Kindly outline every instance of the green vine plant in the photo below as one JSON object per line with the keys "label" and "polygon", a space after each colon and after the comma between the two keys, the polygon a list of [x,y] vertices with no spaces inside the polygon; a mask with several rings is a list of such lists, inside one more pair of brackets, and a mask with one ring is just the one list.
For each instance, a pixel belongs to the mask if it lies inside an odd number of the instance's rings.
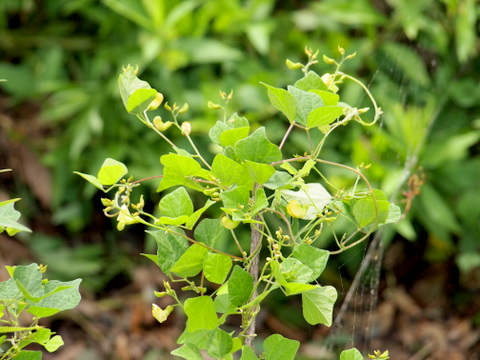
{"label": "green vine plant", "polygon": [[[119,77],[120,94],[126,109],[171,146],[172,152],[160,156],[163,172],[144,179],[134,180],[123,163],[110,158],[106,159],[96,176],[77,172],[81,176],[105,193],[114,191],[112,198],[102,198],[105,216],[116,218],[118,231],[128,225],[139,223],[148,227],[147,233],[156,240],[157,254],[146,254],[171,279],[164,282],[164,291],[155,292],[156,297],[171,296],[172,304],[163,309],[153,303],[153,316],[162,323],[175,308],[186,314],[185,330],[178,339],[179,346],[172,354],[190,360],[201,360],[204,354],[216,359],[294,359],[300,343],[277,334],[269,336],[263,343],[255,341],[255,320],[266,297],[274,291],[280,291],[286,296],[300,296],[305,320],[312,325],[321,324],[331,326],[337,291],[333,286],[322,286],[317,280],[323,272],[330,255],[340,253],[365,241],[379,226],[398,221],[401,215],[399,207],[389,202],[383,192],[372,187],[363,172],[368,166],[361,165],[355,168],[329,161],[321,156],[325,141],[337,128],[355,122],[365,126],[374,126],[382,113],[367,87],[357,79],[340,71],[343,62],[353,57],[339,47],[340,61],[323,56],[324,61],[335,66],[335,71],[320,76],[310,68],[318,62],[318,53],[306,48],[307,61],[305,65],[287,60],[288,68],[301,70],[304,76],[285,89],[263,84],[272,105],[287,118],[286,132],[278,146],[268,139],[266,128],[262,126],[253,131],[247,118],[225,110],[234,93],[219,92],[224,104],[208,102],[208,109],[221,112],[222,116],[209,131],[209,138],[218,150],[215,154],[204,154],[191,136],[193,124],[182,119],[188,111],[188,105],[164,104],[172,118],[168,121],[148,114],[160,106],[164,99],[162,94],[137,77],[137,69],[128,65]],[[356,82],[365,92],[373,105],[373,117],[369,122],[363,119],[369,108],[357,108],[340,101],[339,89],[346,80]],[[134,202],[132,192],[145,181],[160,178],[157,190],[162,196],[155,214],[145,211],[143,194]],[[304,134],[307,146],[303,154],[284,155],[283,150],[294,130]],[[327,167],[337,167],[353,175],[352,185],[346,188],[336,186],[325,174]],[[336,249],[328,250],[315,246],[324,234],[330,234],[336,243]],[[232,331],[227,320],[233,316],[241,317],[241,327]],[[361,354],[355,349],[342,353],[342,359],[358,359]],[[232,254],[225,251],[221,241],[226,236],[236,249]],[[183,135],[190,147],[182,148],[174,143]],[[340,234],[338,228],[345,229],[349,223],[351,231]],[[186,284],[179,290],[171,284],[179,282]],[[245,233],[249,233],[247,246],[242,240]]]}
{"label": "green vine plant", "polygon": [[[78,279],[68,282],[62,282],[54,280],[43,279],[43,274],[48,267],[34,263],[29,265],[13,266],[5,266],[10,278],[4,282],[0,282],[0,360],[38,360],[42,359],[42,351],[27,350],[26,347],[32,344],[39,344],[49,352],[54,352],[64,344],[61,336],[39,324],[40,319],[51,316],[61,311],[71,309],[77,306],[81,298],[78,288],[82,279]],[[18,222],[21,213],[14,208],[14,203],[20,199],[16,198],[0,202],[0,233],[6,232],[10,236],[22,231],[31,233],[30,229]],[[3,169],[0,173],[10,171],[10,169]],[[29,323],[25,325],[26,319],[29,319]]]}

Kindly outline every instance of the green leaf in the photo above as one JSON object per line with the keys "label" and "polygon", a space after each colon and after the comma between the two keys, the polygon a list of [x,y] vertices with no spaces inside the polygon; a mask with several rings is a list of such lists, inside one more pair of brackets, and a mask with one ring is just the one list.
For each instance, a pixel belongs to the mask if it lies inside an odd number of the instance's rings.
{"label": "green leaf", "polygon": [[281,264],[281,270],[284,280],[288,282],[307,283],[312,276],[313,271],[307,266],[300,261],[292,257],[291,257],[284,260]]}
{"label": "green leaf", "polygon": [[[247,137],[250,130],[250,126],[248,120],[244,117],[239,117],[237,113],[233,113],[227,121],[219,121],[210,129],[209,134],[211,140],[216,144],[221,145],[225,147],[230,146],[234,146],[235,143],[242,138]],[[225,132],[225,135],[221,135]]]}
{"label": "green leaf", "polygon": [[360,351],[355,348],[350,348],[352,349],[344,350],[340,355],[340,360],[365,360],[360,352]]}
{"label": "green leaf", "polygon": [[231,275],[228,281],[228,292],[230,301],[233,305],[237,306],[241,306],[247,303],[250,298],[252,294],[253,288],[253,277],[246,271],[240,266],[236,265],[233,270]]}
{"label": "green leaf", "polygon": [[304,243],[299,245],[295,247],[292,253],[292,257],[296,258],[311,269],[312,273],[311,277],[306,280],[306,282],[310,282],[315,280],[321,275],[325,268],[329,258],[330,252],[326,250],[320,249],[310,245]]}
{"label": "green leaf", "polygon": [[22,295],[22,294],[15,281],[13,278],[11,278],[5,281],[1,282],[0,283],[0,303],[1,301],[10,300],[17,300],[21,299]]}
{"label": "green leaf", "polygon": [[218,325],[218,319],[215,310],[214,304],[212,300],[209,296],[199,296],[194,298],[190,298],[186,300],[184,305],[184,309],[187,319],[186,331],[191,332],[198,330],[210,330],[215,329]]}
{"label": "green leaf", "polygon": [[208,249],[198,244],[192,244],[187,250],[174,265],[170,271],[181,277],[189,277],[197,275],[203,268],[204,258],[208,251]]}
{"label": "green leaf", "polygon": [[259,187],[256,191],[255,196],[255,202],[251,208],[249,212],[250,212],[250,216],[252,217],[259,212],[267,207],[268,207],[268,200],[264,189]]}
{"label": "green leaf", "polygon": [[217,329],[210,334],[207,349],[207,354],[211,357],[215,359],[222,359],[225,355],[229,354],[232,348],[233,344],[232,337],[226,332],[220,329]]}
{"label": "green leaf", "polygon": [[165,196],[160,200],[159,205],[160,210],[161,214],[168,217],[175,218],[186,215],[189,216],[193,214],[193,204],[190,197],[188,193],[184,187],[180,187]]}
{"label": "green leaf", "polygon": [[103,192],[107,192],[104,188],[102,184],[98,179],[98,178],[92,175],[74,171],[74,173],[80,176],[89,182],[97,188]]}
{"label": "green leaf", "polygon": [[243,187],[237,187],[233,189],[221,192],[220,197],[223,203],[225,209],[232,209],[234,214],[244,214],[244,212],[248,210],[248,203],[250,196],[250,192],[247,188]]}
{"label": "green leaf", "polygon": [[254,182],[258,184],[262,184],[269,180],[271,176],[275,173],[275,169],[272,165],[258,163],[246,160],[245,163],[245,167],[247,168],[250,175]]}
{"label": "green leaf", "polygon": [[39,318],[50,316],[60,311],[72,309],[78,305],[81,299],[81,296],[79,292],[79,286],[82,280],[79,279],[67,282],[62,282],[54,280],[49,281],[43,286],[43,290],[46,296],[44,296],[40,301],[35,302],[35,306],[30,306],[27,311],[35,316]]}
{"label": "green leaf", "polygon": [[23,296],[31,301],[37,301],[41,296],[45,294],[43,290],[42,283],[42,274],[38,267],[38,264],[33,263],[27,266],[17,266],[13,267],[13,271],[12,278],[22,293]]}
{"label": "green leaf", "polygon": [[306,125],[308,129],[312,128],[328,125],[334,121],[343,114],[343,107],[337,106],[323,106],[325,107],[320,107],[313,110],[308,114]]}
{"label": "green leaf", "polygon": [[332,286],[317,286],[315,289],[302,293],[303,316],[308,323],[312,325],[322,324],[330,327],[332,324],[333,310],[334,304],[337,298],[337,290]]}
{"label": "green leaf", "polygon": [[57,336],[54,336],[44,345],[45,349],[49,352],[54,352],[63,345],[64,345],[64,342],[61,336],[59,335],[55,335]]}
{"label": "green leaf", "polygon": [[301,125],[305,126],[307,123],[307,118],[310,112],[315,109],[319,107],[323,107],[324,103],[321,97],[315,93],[302,90],[297,88],[293,86],[288,86],[288,90],[294,97],[296,104],[296,111],[295,122]]}
{"label": "green leaf", "polygon": [[242,355],[240,359],[241,360],[257,360],[259,359],[256,355],[254,351],[251,347],[245,345],[245,346],[242,347]]}
{"label": "green leaf", "polygon": [[[121,97],[125,107],[128,112],[136,114],[140,113],[146,110],[151,101],[155,98],[157,92],[146,82],[141,80],[136,76],[134,67],[128,66],[119,77],[118,82]],[[152,99],[145,105],[146,99],[153,95]],[[135,95],[134,95],[138,90],[142,90]],[[129,99],[133,96],[133,99]],[[144,106],[145,108],[141,110]]]}
{"label": "green leaf", "polygon": [[334,106],[338,105],[340,98],[338,94],[330,92],[331,91],[317,90],[309,90],[312,92],[320,96],[324,102],[324,106]]}
{"label": "green leaf", "polygon": [[182,347],[176,349],[171,352],[172,355],[175,355],[183,358],[187,360],[202,360],[204,359],[198,347],[193,344],[189,343],[185,343],[187,344],[182,345]]}
{"label": "green leaf", "polygon": [[6,230],[9,235],[13,235],[19,231],[31,232],[31,230],[25,226],[17,222],[21,215],[19,211],[15,210],[14,206],[14,202],[20,199],[11,199],[13,200],[5,201],[0,203],[0,233]]}
{"label": "green leaf", "polygon": [[109,158],[107,158],[102,165],[99,171],[97,176],[98,180],[102,185],[109,186],[114,184],[121,179],[124,175],[128,173],[127,167],[122,163],[116,160]]}
{"label": "green leaf", "polygon": [[245,127],[230,129],[228,129],[222,132],[219,137],[220,144],[224,147],[230,146],[234,146],[238,141],[248,136],[248,135],[250,131],[250,127],[248,126],[249,127]]}
{"label": "green leaf", "polygon": [[[189,247],[188,244],[188,240],[183,237],[179,235],[163,231],[165,230],[159,230],[157,231],[145,231],[149,234],[153,236],[157,244],[157,262],[160,268],[165,274],[170,275],[172,267]],[[178,230],[178,232],[182,232],[182,230]]]}
{"label": "green leaf", "polygon": [[268,180],[268,181],[263,184],[266,188],[273,190],[284,188],[291,188],[294,186],[290,185],[289,185],[292,180],[292,176],[286,172],[282,171],[275,171],[275,172]]}
{"label": "green leaf", "polygon": [[267,94],[271,104],[278,110],[282,112],[286,116],[290,123],[295,122],[296,110],[296,103],[295,99],[291,93],[284,89],[280,88],[273,87],[264,83],[262,83],[267,89]]}
{"label": "green leaf", "polygon": [[224,238],[227,230],[221,225],[220,219],[211,219],[205,218],[198,224],[194,231],[194,236],[196,241],[204,243],[210,247],[215,248],[218,241]]}
{"label": "green leaf", "polygon": [[203,186],[191,178],[193,177],[197,177],[210,180],[211,174],[210,172],[202,168],[198,162],[190,157],[171,153],[171,154],[164,155],[159,159],[164,166],[163,177],[157,190],[159,192],[171,187],[179,185],[183,185],[198,191],[203,191]]}
{"label": "green leaf", "polygon": [[297,88],[301,90],[307,91],[316,90],[328,90],[327,86],[325,84],[319,75],[313,71],[309,71],[305,76],[297,81],[294,85]]}
{"label": "green leaf", "polygon": [[[230,303],[228,292],[228,283],[223,283],[225,284],[221,285],[219,289],[217,290],[216,295],[214,302],[215,308],[217,313],[220,313],[228,315],[236,312],[236,308]],[[223,316],[220,320],[221,323],[223,323],[222,320]]]}
{"label": "green leaf", "polygon": [[232,260],[227,256],[223,254],[217,253],[208,252],[204,259],[204,263],[203,267],[205,276],[209,281],[217,284],[221,284],[225,281],[232,266]]}
{"label": "green leaf", "polygon": [[385,223],[388,217],[390,204],[387,200],[377,200],[375,201],[370,197],[362,199],[355,202],[352,208],[352,213],[357,223],[360,228],[375,224],[377,225]]}
{"label": "green leaf", "polygon": [[394,223],[398,222],[401,218],[402,215],[400,207],[394,204],[395,203],[390,203],[389,206],[388,211],[388,215],[386,219],[381,225],[386,224]]}
{"label": "green leaf", "polygon": [[126,108],[128,112],[135,115],[139,115],[147,111],[149,106],[156,97],[158,92],[154,89],[138,89],[132,93],[130,97],[128,98]]}
{"label": "green leaf", "polygon": [[190,230],[194,227],[198,220],[202,215],[208,208],[216,203],[215,201],[208,199],[203,207],[197,210],[190,216],[185,224],[185,227]]}
{"label": "green leaf", "polygon": [[187,328],[180,336],[177,340],[177,343],[181,344],[185,344],[189,343],[195,345],[199,349],[203,350],[207,348],[210,334],[213,333],[217,328],[208,330],[202,329],[191,332],[189,332]]}
{"label": "green leaf", "polygon": [[264,342],[265,356],[265,360],[294,360],[300,345],[299,341],[288,339],[279,334],[275,334],[269,336]]}
{"label": "green leaf", "polygon": [[233,160],[222,154],[217,154],[212,162],[212,166],[211,171],[215,177],[219,179],[221,184],[224,186],[229,186],[235,183],[242,174],[244,169],[241,165]]}
{"label": "green leaf", "polygon": [[15,356],[15,360],[41,360],[42,358],[42,352],[38,351],[32,351],[22,350],[19,354]]}
{"label": "green leaf", "polygon": [[316,288],[316,285],[301,283],[290,282],[282,285],[282,286],[285,290],[286,295],[289,296],[300,294],[304,292],[312,290]]}
{"label": "green leaf", "polygon": [[265,164],[269,164],[273,162],[281,160],[282,154],[279,148],[267,139],[264,126],[256,130],[256,131],[246,138],[238,141],[234,148],[235,153],[239,160],[248,160],[254,162]]}

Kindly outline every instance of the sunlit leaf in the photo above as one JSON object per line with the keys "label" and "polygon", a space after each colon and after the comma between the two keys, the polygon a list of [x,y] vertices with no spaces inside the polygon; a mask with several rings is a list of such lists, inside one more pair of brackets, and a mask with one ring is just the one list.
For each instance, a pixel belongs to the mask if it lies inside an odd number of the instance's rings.
{"label": "sunlit leaf", "polygon": [[195,227],[194,234],[195,238],[198,242],[202,242],[211,247],[215,248],[218,241],[224,238],[226,234],[226,230],[221,224],[220,219],[213,219],[205,218]]}
{"label": "sunlit leaf", "polygon": [[204,265],[203,265],[205,277],[210,281],[217,284],[221,284],[225,281],[232,266],[232,260],[228,256],[218,253],[208,252],[204,258]]}
{"label": "sunlit leaf", "polygon": [[310,112],[316,108],[324,106],[324,102],[320,96],[312,92],[305,91],[297,88],[293,86],[288,86],[288,92],[292,94],[295,100],[296,104],[296,109],[295,122],[301,125],[305,126],[307,123],[307,118]]}
{"label": "sunlit leaf", "polygon": [[334,106],[338,105],[339,101],[340,98],[338,94],[323,90],[309,90],[312,92],[318,95],[322,98],[323,101],[325,106]]}
{"label": "sunlit leaf", "polygon": [[262,83],[267,89],[268,99],[269,97],[270,102],[274,107],[285,115],[291,124],[295,120],[296,112],[296,102],[292,94],[285,89],[273,87],[264,83]]}
{"label": "sunlit leaf", "polygon": [[275,168],[273,166],[250,161],[245,161],[245,165],[250,175],[254,182],[258,184],[262,184],[268,181],[275,172]]}
{"label": "sunlit leaf", "polygon": [[294,85],[297,88],[305,91],[318,90],[328,90],[327,86],[325,84],[319,75],[313,71],[309,71],[305,76],[297,81]]}
{"label": "sunlit leaf", "polygon": [[343,107],[337,106],[323,106],[325,107],[320,107],[313,110],[308,114],[307,120],[307,124],[306,124],[308,128],[313,128],[331,124],[334,121],[338,118],[343,114]]}
{"label": "sunlit leaf", "polygon": [[265,360],[294,360],[300,345],[299,341],[288,339],[279,334],[275,334],[269,336],[264,342],[265,356]]}
{"label": "sunlit leaf", "polygon": [[151,102],[156,98],[157,92],[155,89],[138,89],[132,93],[128,98],[126,108],[129,113],[137,115],[141,114],[147,110]]}
{"label": "sunlit leaf", "polygon": [[175,218],[182,216],[187,216],[188,220],[188,217],[193,214],[193,204],[188,193],[184,187],[179,187],[170,193],[166,195],[160,200],[159,205],[160,210],[161,214],[168,217]]}
{"label": "sunlit leaf", "polygon": [[239,160],[247,160],[263,164],[268,164],[280,160],[282,156],[280,149],[274,144],[269,141],[266,135],[264,127],[260,127],[254,132],[246,138],[238,141],[234,146],[235,153]]}
{"label": "sunlit leaf", "polygon": [[[247,136],[249,132],[250,128],[249,122],[245,117],[241,117],[234,113],[230,117],[227,121],[217,121],[215,125],[210,129],[209,134],[211,140],[215,143],[224,146],[233,146],[238,140]],[[231,130],[238,130],[236,131],[229,131]],[[223,132],[225,135],[222,136]]]}
{"label": "sunlit leaf", "polygon": [[184,310],[187,317],[187,322],[186,331],[191,332],[199,330],[210,330],[215,329],[218,325],[218,320],[213,302],[210,296],[197,296],[199,297],[190,298],[185,301],[184,306]]}
{"label": "sunlit leaf", "polygon": [[[188,248],[188,240],[183,237],[182,236],[161,230],[156,231],[147,231],[148,234],[152,235],[156,242],[157,246],[157,262],[160,268],[165,274],[170,275],[173,266]],[[179,229],[178,232],[182,232]]]}
{"label": "sunlit leaf", "polygon": [[208,249],[198,244],[192,244],[181,256],[171,269],[171,273],[172,272],[181,277],[188,277],[195,276],[203,270],[204,259],[208,251]]}
{"label": "sunlit leaf", "polygon": [[193,344],[189,343],[187,343],[176,349],[171,352],[172,355],[178,356],[183,358],[187,360],[202,360],[204,359],[198,347]]}
{"label": "sunlit leaf", "polygon": [[222,154],[217,154],[214,159],[212,165],[211,172],[219,179],[221,184],[225,186],[229,186],[235,183],[241,175],[243,171],[243,166],[233,160]]}
{"label": "sunlit leaf", "polygon": [[303,314],[306,321],[312,325],[322,324],[330,327],[332,323],[333,311],[334,304],[337,298],[337,290],[332,286],[318,286],[318,288],[302,293],[302,298]]}
{"label": "sunlit leaf", "polygon": [[118,181],[128,172],[127,168],[123,163],[113,159],[107,158],[103,163],[98,173],[97,177],[99,182],[103,185],[107,186],[115,184]]}
{"label": "sunlit leaf", "polygon": [[205,179],[210,179],[210,172],[202,168],[200,164],[197,161],[190,157],[171,153],[171,154],[164,155],[159,159],[164,166],[163,175],[164,176],[157,189],[158,192],[162,191],[173,186],[183,185],[198,191],[203,191],[203,186],[191,178],[193,177],[197,177]]}
{"label": "sunlit leaf", "polygon": [[242,355],[240,359],[241,360],[258,360],[258,358],[252,348],[248,346],[243,346],[242,349]]}
{"label": "sunlit leaf", "polygon": [[292,253],[292,257],[296,258],[311,269],[312,273],[311,277],[306,280],[306,282],[310,282],[315,280],[321,275],[325,268],[328,260],[330,252],[326,250],[320,249],[314,246],[306,244],[300,244],[294,248]]}
{"label": "sunlit leaf", "polygon": [[350,348],[352,349],[344,350],[340,355],[340,360],[364,360],[364,358],[360,352],[360,351],[355,348]]}

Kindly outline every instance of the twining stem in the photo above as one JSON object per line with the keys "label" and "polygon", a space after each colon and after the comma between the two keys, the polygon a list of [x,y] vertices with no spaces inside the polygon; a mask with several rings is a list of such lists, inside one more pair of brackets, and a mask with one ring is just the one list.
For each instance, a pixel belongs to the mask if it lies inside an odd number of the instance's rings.
{"label": "twining stem", "polygon": [[[254,256],[250,259],[250,263],[249,274],[253,277],[254,283],[257,283],[259,276],[259,259],[260,251],[258,251],[261,245],[262,235],[261,230],[258,224],[252,222],[251,227],[251,236],[250,253]],[[248,328],[245,333],[245,345],[252,347],[254,339],[256,323],[255,318],[255,314],[258,310],[256,306],[247,310],[244,316],[248,317],[249,323]],[[250,302],[254,300],[258,295],[257,290],[255,289],[250,300]],[[259,221],[262,219],[258,215],[254,217],[254,220]]]}
{"label": "twining stem", "polygon": [[[254,284],[258,284],[259,274],[259,261],[262,238],[262,229],[258,222],[262,220],[259,214],[252,218],[258,223],[251,223],[250,261],[249,268],[249,272],[253,279]],[[255,319],[258,312],[258,306],[252,306],[244,314],[244,323],[248,324],[248,327],[245,332],[245,345],[253,348],[253,344],[256,327],[256,323]],[[250,302],[256,299],[258,295],[257,288],[255,288],[251,297]],[[259,185],[255,184],[253,194],[256,194]]]}

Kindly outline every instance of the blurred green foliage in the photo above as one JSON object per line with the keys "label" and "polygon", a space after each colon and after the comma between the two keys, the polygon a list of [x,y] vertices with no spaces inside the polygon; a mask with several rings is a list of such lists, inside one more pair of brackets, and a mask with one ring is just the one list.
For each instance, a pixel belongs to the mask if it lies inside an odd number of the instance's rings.
{"label": "blurred green foliage", "polygon": [[[163,144],[124,112],[116,82],[123,65],[138,65],[143,77],[165,94],[166,100],[181,104],[187,100],[194,115],[193,134],[201,138],[206,127],[216,121],[214,112],[204,112],[208,100],[219,100],[218,90],[235,91],[231,109],[239,110],[253,121],[277,121],[278,132],[268,135],[273,141],[280,140],[286,125],[268,104],[266,93],[259,80],[281,87],[296,76],[285,67],[285,59],[300,60],[305,45],[331,56],[339,44],[349,52],[357,51],[357,57],[346,64],[346,71],[357,74],[368,83],[384,112],[381,126],[366,133],[359,126],[343,131],[341,139],[331,141],[325,151],[340,162],[350,161],[352,165],[374,163],[368,176],[393,195],[407,189],[397,189],[399,181],[421,171],[425,181],[404,222],[397,226],[398,233],[408,240],[428,242],[428,260],[439,261],[453,256],[464,274],[480,265],[480,90],[479,81],[480,65],[478,35],[480,5],[474,0],[335,0],[311,1],[239,0],[68,0],[17,0],[0,2],[0,77],[9,80],[1,84],[2,92],[8,96],[8,108],[15,109],[30,101],[40,104],[42,123],[51,130],[40,139],[25,139],[13,126],[7,135],[19,139],[38,151],[53,175],[52,223],[65,229],[65,238],[79,238],[93,223],[92,188],[73,175],[72,170],[95,173],[106,156],[125,162],[132,172],[141,176],[158,167]],[[78,277],[97,273],[107,257],[124,259],[105,278],[112,277],[131,263],[114,236],[107,232],[105,245],[82,243],[72,253],[61,239],[44,236],[33,243],[37,254],[60,272],[68,264],[77,264]],[[352,83],[345,90],[346,101],[354,105],[367,101]],[[39,209],[31,205],[22,213],[31,217],[38,215]],[[62,261],[47,259],[54,248]],[[96,279],[98,288],[106,282]]]}

